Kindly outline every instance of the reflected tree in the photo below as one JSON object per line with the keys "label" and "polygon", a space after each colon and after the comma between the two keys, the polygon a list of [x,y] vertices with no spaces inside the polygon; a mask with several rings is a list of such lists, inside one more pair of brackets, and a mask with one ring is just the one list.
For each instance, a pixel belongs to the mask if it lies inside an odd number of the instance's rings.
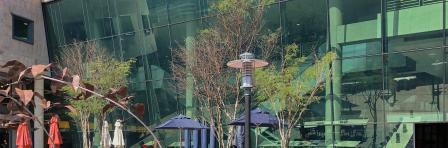
{"label": "reflected tree", "polygon": [[372,87],[372,83],[365,82],[361,92],[360,93],[365,101],[364,103],[366,103],[369,108],[369,112],[371,117],[372,117],[373,123],[373,128],[372,143],[372,147],[375,147],[375,145],[377,137],[377,133],[378,125],[377,123],[378,119],[378,115],[377,111],[378,103],[382,97],[383,92],[382,89]]}

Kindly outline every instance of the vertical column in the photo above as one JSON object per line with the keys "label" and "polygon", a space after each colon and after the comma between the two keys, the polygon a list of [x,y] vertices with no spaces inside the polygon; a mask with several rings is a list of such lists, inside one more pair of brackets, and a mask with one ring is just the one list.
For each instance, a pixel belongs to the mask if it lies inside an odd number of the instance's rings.
{"label": "vertical column", "polygon": [[[387,27],[387,0],[381,0],[381,13],[380,17],[381,21],[381,42],[382,64],[382,92],[381,97],[383,117],[382,120],[383,128],[379,128],[380,132],[381,130],[383,131],[382,136],[386,137],[386,131],[388,131],[386,123],[386,102],[385,104],[386,97],[390,97],[386,94],[390,93],[389,82],[388,77],[389,73],[388,56],[388,37],[387,32],[388,34]],[[377,138],[378,134],[376,133],[377,127],[379,124],[381,119],[379,120],[377,119],[375,124],[374,122],[374,135],[373,140],[374,138],[373,144],[376,145]]]}
{"label": "vertical column", "polygon": [[340,125],[334,125],[340,123],[341,111],[341,96],[342,94],[341,89],[342,67],[342,52],[340,47],[337,41],[337,26],[342,25],[342,15],[340,1],[342,0],[328,0],[328,24],[328,37],[329,50],[332,50],[336,52],[336,60],[333,61],[332,66],[332,75],[326,79],[326,95],[325,118],[326,122],[325,131],[325,140],[327,145],[335,143],[340,140]]}
{"label": "vertical column", "polygon": [[[447,44],[446,31],[446,0],[444,0],[442,4],[442,14],[443,22],[442,26],[443,36],[443,52],[444,70],[444,74],[442,88],[446,88],[447,80],[447,76],[446,78],[447,72],[447,62],[446,64],[447,58],[447,52],[446,48]],[[442,105],[443,103],[442,109],[443,117],[443,121],[445,121],[447,120],[446,115],[446,100],[445,102],[446,96],[446,91],[442,91]]]}
{"label": "vertical column", "polygon": [[327,76],[326,80],[326,84],[325,88],[326,92],[325,103],[325,136],[324,134],[325,140],[325,144],[327,145],[331,145],[333,142],[333,128],[332,124],[333,118],[333,106],[332,99],[333,95],[331,91],[332,89],[332,80],[331,82],[332,77],[331,76]]}
{"label": "vertical column", "polygon": [[[187,66],[186,88],[185,93],[186,104],[186,115],[190,117],[195,118],[194,108],[193,91],[194,93],[193,77],[191,73],[191,68],[190,70]],[[192,63],[194,56],[194,37],[196,29],[196,23],[193,21],[189,21],[191,22],[186,22],[186,34],[185,45],[187,52],[187,65],[189,65],[189,63]],[[194,147],[197,148],[199,147],[199,130],[193,130],[193,136],[192,138],[194,142]],[[187,16],[192,18],[196,17],[192,14],[191,14]],[[188,11],[187,14],[189,14]]]}
{"label": "vertical column", "polygon": [[[44,148],[44,134],[43,127],[39,124],[35,122],[34,124],[34,128],[37,130],[34,130],[34,145],[33,143],[34,148]],[[43,95],[44,93],[44,81],[41,77],[37,77],[34,82],[34,91]],[[34,113],[38,120],[43,121],[44,119],[44,113],[43,109],[41,105],[35,105],[34,112]],[[38,97],[34,97],[34,101],[36,102],[40,102],[40,100]]]}
{"label": "vertical column", "polygon": [[[190,70],[187,66],[186,71],[187,69],[186,83],[185,92],[185,96],[186,104],[185,102],[186,108],[186,115],[193,118],[194,115],[193,110],[194,112],[193,103],[193,93],[194,89],[193,82],[193,78],[191,72],[191,68]],[[193,54],[193,37],[188,35],[185,41],[187,53],[187,65],[192,62]]]}
{"label": "vertical column", "polygon": [[[185,102],[186,108],[186,114],[189,118],[190,117],[194,118],[195,114],[194,115],[193,96],[194,87],[193,84],[193,78],[191,72],[191,68],[190,70],[187,66],[186,88],[185,96],[186,104]],[[190,23],[187,23],[187,36],[185,40],[186,47],[187,53],[187,62],[190,63],[192,62],[193,54],[193,39],[190,27]],[[197,134],[193,134],[193,140],[195,144],[195,148],[197,148],[198,134],[198,130],[192,130],[194,131],[192,132]],[[185,141],[187,141],[187,131],[186,130]],[[190,142],[189,140],[190,137],[188,136],[188,142]]]}

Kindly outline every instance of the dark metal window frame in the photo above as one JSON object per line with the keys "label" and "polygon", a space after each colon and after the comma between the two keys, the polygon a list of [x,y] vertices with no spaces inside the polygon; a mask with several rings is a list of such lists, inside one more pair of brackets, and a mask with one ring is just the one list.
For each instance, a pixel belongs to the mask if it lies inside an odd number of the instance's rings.
{"label": "dark metal window frame", "polygon": [[[12,19],[12,38],[16,40],[25,42],[30,44],[34,44],[34,21],[30,19],[24,17],[11,13]],[[16,37],[15,34],[16,26],[13,24],[15,24],[15,20],[19,20],[24,21],[29,23],[29,25],[27,29],[27,39],[24,39]]]}

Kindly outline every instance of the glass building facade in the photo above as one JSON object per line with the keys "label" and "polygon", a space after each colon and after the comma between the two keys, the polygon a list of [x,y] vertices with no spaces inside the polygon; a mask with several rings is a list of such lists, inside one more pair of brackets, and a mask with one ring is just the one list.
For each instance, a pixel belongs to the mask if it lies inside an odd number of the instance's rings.
{"label": "glass building facade", "polygon": [[[440,0],[280,0],[268,6],[264,18],[264,28],[274,30],[282,27],[281,44],[286,45],[292,43],[300,44],[301,54],[306,55],[310,53],[311,46],[316,45],[323,51],[333,50],[337,52],[338,57],[333,63],[334,73],[331,79],[326,80],[327,86],[321,100],[311,105],[302,122],[296,128],[293,140],[300,146],[376,147],[401,147],[412,146],[413,124],[425,122],[446,122],[448,105],[445,88],[447,75],[446,50],[447,39],[446,34],[446,1]],[[178,90],[172,87],[173,82],[170,65],[173,49],[185,45],[185,39],[196,34],[201,29],[213,23],[214,15],[210,8],[215,0],[60,0],[44,5],[44,10],[48,44],[51,55],[56,55],[58,51],[64,47],[69,46],[75,41],[95,41],[98,46],[106,48],[117,58],[122,59],[136,58],[137,62],[133,66],[129,85],[132,95],[136,96],[135,103],[146,103],[145,122],[153,126],[176,114],[183,113],[190,107],[185,98],[178,95]],[[131,123],[125,128],[128,145],[140,144],[146,139],[137,123]],[[260,134],[261,145],[276,142],[279,138],[275,132],[267,130]],[[176,137],[167,136],[173,132],[160,136],[170,142],[177,141]],[[127,116],[115,111],[115,117]]]}

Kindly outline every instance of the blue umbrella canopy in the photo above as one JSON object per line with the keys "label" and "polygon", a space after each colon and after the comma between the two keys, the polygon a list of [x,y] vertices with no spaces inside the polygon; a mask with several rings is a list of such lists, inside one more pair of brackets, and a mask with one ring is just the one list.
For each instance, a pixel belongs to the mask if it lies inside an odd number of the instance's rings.
{"label": "blue umbrella canopy", "polygon": [[207,129],[208,127],[204,125],[197,121],[193,120],[189,117],[183,115],[179,115],[175,117],[174,117],[167,121],[163,123],[156,127],[156,129]]}
{"label": "blue umbrella canopy", "polygon": [[[257,109],[251,110],[251,126],[264,127],[271,127],[276,126],[278,125],[278,121],[276,116],[273,115],[267,111],[260,108],[255,108]],[[243,115],[229,123],[229,125],[238,125],[243,126],[245,122],[245,115]]]}

